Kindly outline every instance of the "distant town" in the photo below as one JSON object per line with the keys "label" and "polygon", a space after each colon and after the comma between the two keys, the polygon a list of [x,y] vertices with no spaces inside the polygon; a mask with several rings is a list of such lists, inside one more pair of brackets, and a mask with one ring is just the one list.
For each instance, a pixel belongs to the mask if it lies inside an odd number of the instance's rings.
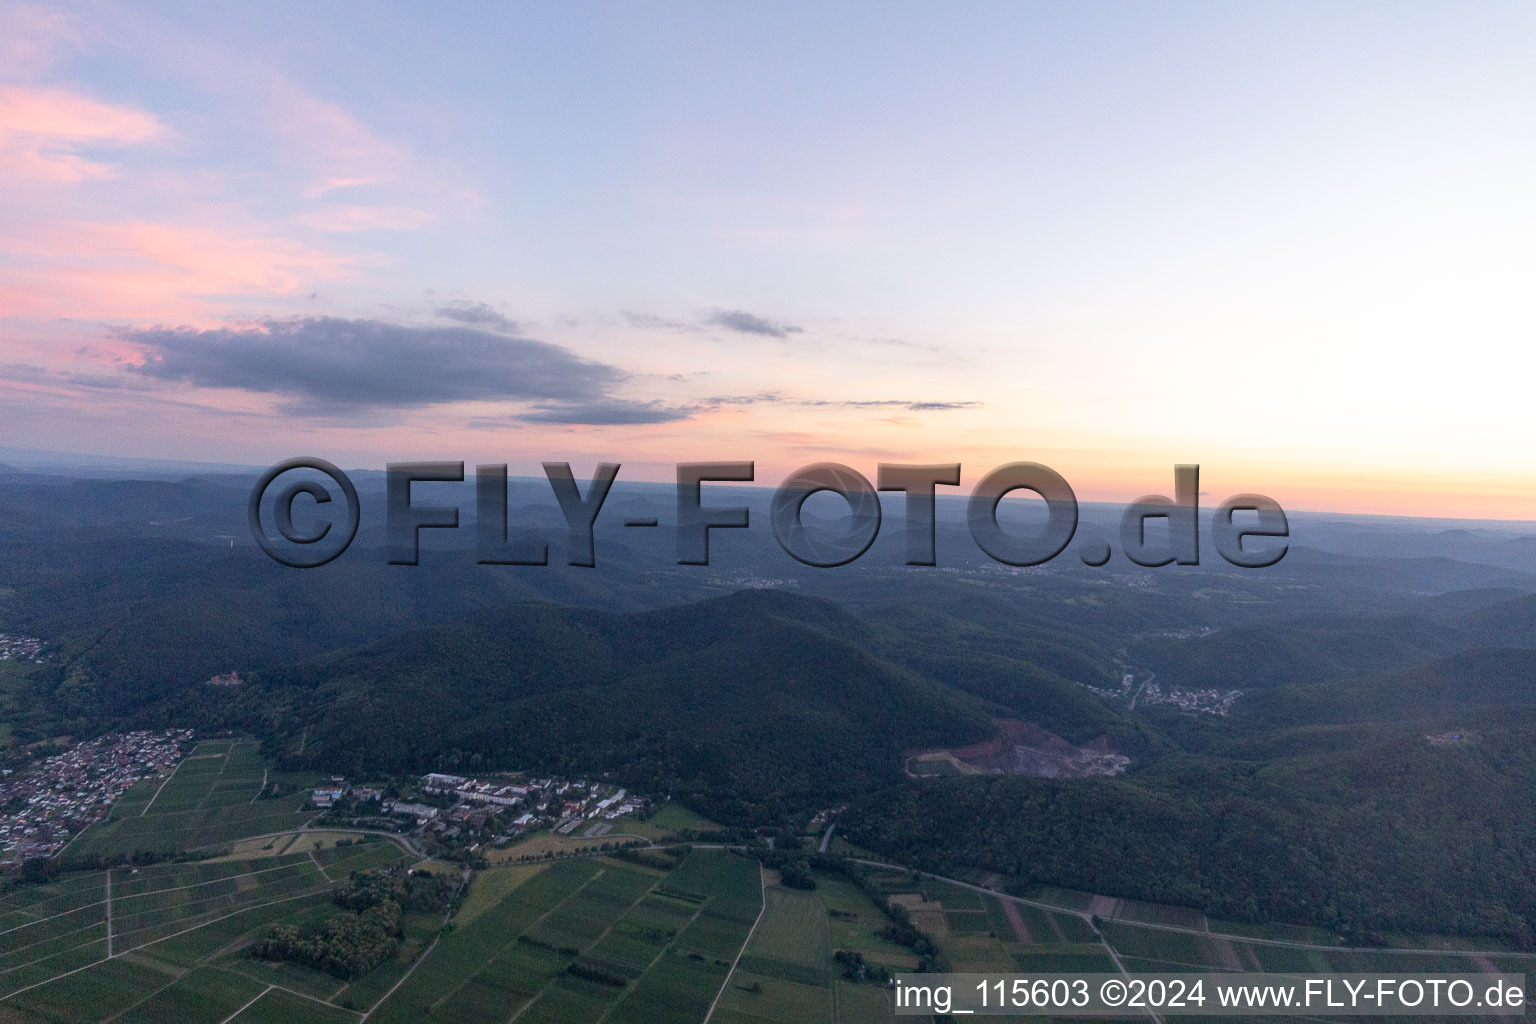
{"label": "distant town", "polygon": [[72,834],[105,817],[126,788],[143,779],[168,776],[190,747],[193,731],[184,729],[110,734],[78,744],[24,768],[0,770],[0,864],[13,864],[30,858],[52,856],[66,845]]}
{"label": "distant town", "polygon": [[37,663],[45,660],[46,656],[42,653],[44,644],[41,639],[34,637],[15,636],[8,634],[0,633],[0,661],[11,661]]}
{"label": "distant town", "polygon": [[1234,704],[1242,694],[1242,690],[1195,689],[1170,688],[1166,693],[1156,681],[1145,684],[1138,698],[1143,704],[1169,706],[1182,710],[1220,715],[1228,715]]}
{"label": "distant town", "polygon": [[338,776],[311,791],[311,805],[326,812],[324,824],[340,826],[406,825],[420,835],[444,841],[457,840],[472,847],[486,844],[503,847],[520,836],[547,828],[557,835],[600,840],[614,831],[616,820],[627,815],[646,814],[654,802],[610,783],[550,776],[537,778],[523,773],[509,773],[486,779],[431,772],[416,779],[412,795],[390,796],[399,786],[355,785]]}
{"label": "distant town", "polygon": [[[1215,688],[1187,689],[1172,686],[1166,690],[1157,682],[1155,673],[1148,673],[1138,687],[1133,672],[1126,672],[1122,674],[1121,686],[1115,690],[1083,684],[1086,688],[1104,698],[1125,702],[1132,711],[1140,703],[1150,706],[1165,706],[1184,711],[1224,716],[1229,714],[1244,691],[1237,689],[1220,690]],[[1184,638],[1197,635],[1196,631],[1161,634],[1161,635]]]}

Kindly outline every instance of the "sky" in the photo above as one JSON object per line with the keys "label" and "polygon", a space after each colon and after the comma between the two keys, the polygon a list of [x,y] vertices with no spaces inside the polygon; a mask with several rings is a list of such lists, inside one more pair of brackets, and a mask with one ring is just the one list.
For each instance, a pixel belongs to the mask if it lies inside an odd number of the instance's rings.
{"label": "sky", "polygon": [[761,484],[814,461],[844,462],[873,479],[878,462],[962,463],[962,490],[1005,461],[1045,462],[1089,501],[1171,492],[1174,463],[1198,463],[1212,499],[1256,491],[1299,509],[1536,520],[1536,286],[1536,6],[1528,3],[1019,3],[988,4],[86,4],[0,5],[0,445],[89,454],[264,464],[303,454],[361,467],[414,459],[511,463],[515,474],[549,461],[624,463],[621,478],[669,480],[678,461],[755,459]]}

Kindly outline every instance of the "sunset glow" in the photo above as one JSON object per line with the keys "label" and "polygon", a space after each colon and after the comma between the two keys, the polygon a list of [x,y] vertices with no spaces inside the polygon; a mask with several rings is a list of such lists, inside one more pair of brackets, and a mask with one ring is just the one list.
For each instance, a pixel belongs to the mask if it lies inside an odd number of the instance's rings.
{"label": "sunset glow", "polygon": [[1502,519],[1536,519],[1534,303],[1536,10],[1529,5],[1330,7],[1070,4],[960,8],[868,4],[774,10],[719,6],[514,7],[456,14],[426,7],[0,6],[0,437],[7,446],[86,454],[265,464],[302,452],[351,466],[414,458],[507,462],[526,473],[543,460],[624,462],[627,479],[669,479],[677,461],[754,458],[765,484],[808,462],[962,462],[962,490],[1001,462],[1027,458],[1056,467],[1085,500],[1119,500],[1170,488],[1174,463],[1197,462],[1213,495],[1260,490],[1290,508]]}

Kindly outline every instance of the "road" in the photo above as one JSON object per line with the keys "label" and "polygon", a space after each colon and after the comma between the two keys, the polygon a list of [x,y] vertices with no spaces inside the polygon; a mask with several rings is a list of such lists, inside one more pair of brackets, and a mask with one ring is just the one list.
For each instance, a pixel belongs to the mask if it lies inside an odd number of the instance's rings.
{"label": "road", "polygon": [[1155,672],[1150,672],[1135,691],[1130,702],[1128,710],[1134,710],[1138,699],[1147,686],[1151,684],[1155,678]]}

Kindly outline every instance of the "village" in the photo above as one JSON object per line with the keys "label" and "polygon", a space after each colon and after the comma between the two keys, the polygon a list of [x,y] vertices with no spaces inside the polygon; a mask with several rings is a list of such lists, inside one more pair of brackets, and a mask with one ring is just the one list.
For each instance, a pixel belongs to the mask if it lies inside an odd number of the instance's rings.
{"label": "village", "polygon": [[601,839],[613,831],[618,818],[649,812],[653,802],[610,783],[555,777],[531,777],[523,773],[511,773],[486,779],[430,772],[418,778],[408,794],[398,786],[352,785],[340,776],[312,789],[311,805],[327,812],[320,824],[339,826],[404,826],[425,837],[474,848],[482,844],[501,846],[532,832],[547,829],[563,837]]}
{"label": "village", "polygon": [[0,632],[0,661],[13,660],[19,662],[39,663],[47,657],[42,653],[43,641],[38,638],[12,635]]}
{"label": "village", "polygon": [[1242,691],[1237,689],[1221,690],[1210,688],[1191,690],[1173,687],[1165,693],[1157,682],[1153,681],[1146,684],[1138,697],[1143,704],[1169,706],[1180,710],[1225,716],[1229,714],[1237,699],[1242,696]]}
{"label": "village", "polygon": [[[1107,699],[1126,702],[1131,711],[1139,704],[1169,707],[1182,711],[1223,716],[1228,715],[1244,691],[1237,689],[1222,690],[1214,688],[1186,689],[1174,686],[1165,691],[1154,673],[1147,673],[1140,685],[1136,684],[1134,672],[1123,672],[1120,688],[1114,690],[1082,684],[1087,689]],[[1182,636],[1186,634],[1168,633],[1161,635]],[[1191,630],[1189,636],[1196,635]]]}
{"label": "village", "polygon": [[30,858],[52,856],[65,846],[73,834],[108,815],[115,801],[128,787],[143,779],[169,775],[190,747],[192,730],[183,729],[110,734],[79,744],[19,770],[5,769],[0,776],[0,864],[14,864]]}

